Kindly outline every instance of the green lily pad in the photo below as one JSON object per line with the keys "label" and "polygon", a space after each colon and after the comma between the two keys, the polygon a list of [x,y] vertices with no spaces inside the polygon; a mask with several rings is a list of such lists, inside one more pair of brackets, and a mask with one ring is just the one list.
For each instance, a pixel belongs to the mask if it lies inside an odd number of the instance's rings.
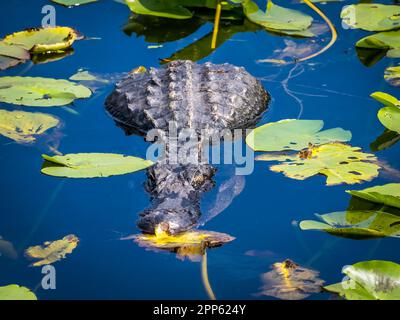
{"label": "green lily pad", "polygon": [[400,133],[400,107],[385,107],[381,109],[380,109],[378,113],[378,117],[380,121],[384,126],[390,130]]}
{"label": "green lily pad", "polygon": [[394,31],[382,32],[365,37],[359,40],[355,45],[360,48],[375,49],[387,50],[386,57],[395,58],[400,58],[400,30]]}
{"label": "green lily pad", "polygon": [[106,177],[131,173],[142,170],[153,165],[154,162],[135,157],[117,154],[97,153],[81,153],[79,154],[70,154],[63,156],[56,156],[52,157],[47,155],[42,155],[45,161],[42,167],[41,173],[48,175],[58,177],[79,178],[85,178]]}
{"label": "green lily pad", "polygon": [[311,147],[307,150],[303,150],[296,154],[265,154],[256,158],[256,160],[267,161],[279,161],[283,163],[277,165],[271,166],[270,170],[274,172],[282,172],[287,177],[298,180],[304,180],[317,174],[321,174],[327,176],[326,185],[330,186],[344,183],[349,184],[354,184],[369,181],[378,176],[379,172],[380,166],[375,163],[377,159],[374,155],[361,152],[360,148],[347,145],[340,143],[330,143],[315,147]]}
{"label": "green lily pad", "polygon": [[388,129],[395,132],[400,133],[400,101],[396,98],[386,93],[380,92],[376,92],[370,95],[372,97],[386,106],[378,111],[378,117],[381,123]]}
{"label": "green lily pad", "polygon": [[0,41],[0,55],[21,60],[29,60],[30,58],[30,53],[25,49],[19,46],[9,44],[3,41]]}
{"label": "green lily pad", "polygon": [[385,71],[384,78],[390,85],[398,87],[400,86],[400,66],[397,66],[393,67],[388,67]]}
{"label": "green lily pad", "polygon": [[301,150],[305,148],[310,144],[318,145],[330,142],[345,142],[351,140],[352,136],[351,132],[338,128],[321,131],[325,123],[321,120],[298,120],[288,119],[266,124],[256,128],[246,137],[246,142],[254,151],[266,151]]}
{"label": "green lily pad", "polygon": [[376,203],[380,203],[389,206],[400,208],[400,183],[391,183],[385,185],[373,187],[361,190],[347,190],[346,192],[354,196]]}
{"label": "green lily pad", "polygon": [[336,212],[322,215],[316,214],[316,215],[322,222],[318,221],[308,220],[301,221],[299,225],[302,230],[321,230],[336,236],[355,239],[364,239],[386,237],[400,237],[400,217],[392,214],[380,211],[346,211],[342,212]]}
{"label": "green lily pad", "polygon": [[375,92],[370,95],[370,96],[379,102],[383,104],[387,107],[400,107],[400,102],[398,99],[391,95],[383,92]]}
{"label": "green lily pad", "polygon": [[336,293],[349,300],[400,300],[400,265],[394,262],[378,260],[372,260],[370,261],[360,262],[350,266],[345,267],[342,271],[349,278],[340,283],[324,287],[324,289],[330,292]]}
{"label": "green lily pad", "polygon": [[30,143],[35,141],[38,136],[44,134],[48,130],[59,125],[60,123],[59,119],[53,116],[41,113],[35,113],[19,111],[14,111],[0,110],[0,134],[21,143]]}
{"label": "green lily pad", "polygon": [[[137,14],[146,15],[156,16],[160,17],[176,19],[189,19],[193,17],[193,12],[188,8],[204,8],[215,9],[219,1],[217,0],[170,0],[166,1],[150,0],[126,0],[125,2],[132,11]],[[221,2],[222,6],[222,10],[227,10],[232,9],[233,5],[226,2]]]}
{"label": "green lily pad", "polygon": [[17,105],[41,107],[48,107],[68,105],[77,99],[90,97],[92,93],[91,90],[84,86],[65,80],[59,80],[47,78],[33,77],[0,77],[0,102],[10,103]]}
{"label": "green lily pad", "polygon": [[282,7],[275,4],[272,1],[268,0],[266,13],[260,10],[257,4],[250,0],[245,0],[242,4],[244,13],[249,20],[254,23],[262,26],[268,30],[280,33],[309,37],[313,37],[313,33],[307,30],[311,26],[313,19],[312,17],[299,11]]}
{"label": "green lily pad", "polygon": [[0,287],[0,300],[12,300],[10,301],[19,300],[37,300],[37,299],[36,295],[27,288],[14,284],[12,285],[11,285]]}
{"label": "green lily pad", "polygon": [[126,0],[126,3],[133,12],[139,14],[156,16],[175,19],[189,19],[193,17],[192,12],[183,6],[177,3],[177,1],[167,1],[145,0]]}
{"label": "green lily pad", "polygon": [[72,46],[75,41],[81,39],[81,37],[74,29],[67,27],[47,27],[49,28],[31,29],[14,33],[5,37],[2,42],[12,45],[17,45],[33,53],[38,53],[62,50],[64,50]]}
{"label": "green lily pad", "polygon": [[388,31],[394,29],[400,28],[400,7],[397,5],[390,5],[371,3],[359,3],[361,4],[349,5],[342,8],[341,15],[342,20],[348,27],[372,31]]}
{"label": "green lily pad", "polygon": [[95,82],[108,83],[110,82],[106,79],[103,79],[93,74],[88,71],[83,70],[79,70],[78,72],[70,77],[69,80],[78,81]]}
{"label": "green lily pad", "polygon": [[52,2],[66,6],[70,7],[74,6],[78,6],[95,2],[98,2],[98,0],[51,0]]}

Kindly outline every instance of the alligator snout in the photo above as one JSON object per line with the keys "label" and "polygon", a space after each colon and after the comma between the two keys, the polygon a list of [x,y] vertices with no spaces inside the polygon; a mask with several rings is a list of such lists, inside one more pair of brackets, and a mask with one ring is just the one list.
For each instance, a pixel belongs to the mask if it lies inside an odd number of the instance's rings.
{"label": "alligator snout", "polygon": [[182,233],[189,230],[193,228],[196,223],[197,219],[191,219],[192,215],[185,210],[178,210],[164,209],[160,210],[156,209],[143,211],[140,215],[141,217],[137,224],[140,229],[145,233],[154,234],[157,226],[163,225],[168,231],[172,235]]}

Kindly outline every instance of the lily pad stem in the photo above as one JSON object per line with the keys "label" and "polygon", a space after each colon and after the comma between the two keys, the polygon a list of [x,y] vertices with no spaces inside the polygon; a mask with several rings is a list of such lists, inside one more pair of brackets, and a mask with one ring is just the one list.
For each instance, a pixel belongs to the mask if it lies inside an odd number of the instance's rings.
{"label": "lily pad stem", "polygon": [[213,34],[211,46],[211,49],[216,49],[218,32],[219,30],[219,26],[221,14],[222,6],[220,2],[219,1],[216,8],[216,12],[214,26]]}
{"label": "lily pad stem", "polygon": [[331,33],[331,39],[329,43],[319,51],[308,56],[297,60],[298,62],[308,60],[317,56],[325,52],[326,51],[336,42],[337,38],[337,32],[335,27],[328,17],[316,6],[309,0],[303,0],[306,5],[307,5],[313,10],[326,22],[330,29]]}
{"label": "lily pad stem", "polygon": [[207,253],[205,249],[202,258],[201,267],[201,271],[203,283],[205,288],[208,295],[211,300],[216,300],[216,297],[211,287],[208,276],[207,263]]}

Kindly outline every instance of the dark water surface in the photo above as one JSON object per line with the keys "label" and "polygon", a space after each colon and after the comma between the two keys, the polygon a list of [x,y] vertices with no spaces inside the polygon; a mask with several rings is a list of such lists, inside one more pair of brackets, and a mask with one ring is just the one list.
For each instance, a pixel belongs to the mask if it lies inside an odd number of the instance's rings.
{"label": "dark water surface", "polygon": [[[0,286],[15,283],[35,289],[43,278],[40,269],[27,267],[30,262],[22,255],[25,248],[74,233],[82,240],[78,248],[64,260],[55,264],[57,272],[57,291],[36,290],[39,299],[207,299],[202,283],[199,263],[179,260],[172,254],[146,251],[130,241],[119,241],[118,237],[140,232],[136,226],[137,213],[148,206],[149,198],[143,188],[145,172],[102,179],[67,180],[45,176],[40,173],[42,153],[49,152],[43,143],[30,146],[19,145],[4,137],[0,137],[0,236],[13,243],[20,257],[15,260],[0,257]],[[328,284],[342,280],[341,269],[344,265],[371,259],[379,259],[399,262],[398,239],[367,240],[363,241],[340,239],[324,233],[300,230],[294,222],[313,218],[313,213],[326,213],[346,210],[350,197],[344,190],[400,181],[400,176],[383,171],[378,178],[361,186],[341,186],[326,187],[323,176],[297,181],[269,171],[267,162],[257,162],[253,174],[246,177],[245,189],[224,212],[206,224],[205,229],[231,234],[237,238],[234,242],[208,252],[209,277],[217,297],[221,299],[267,299],[256,295],[261,285],[260,275],[268,271],[272,263],[288,258],[319,271]],[[303,104],[302,119],[324,119],[326,128],[341,127],[353,132],[352,144],[370,152],[369,144],[385,130],[376,117],[380,105],[368,96],[375,91],[383,91],[399,96],[399,91],[383,82],[384,67],[395,64],[394,60],[384,58],[372,67],[365,67],[358,58],[354,46],[355,42],[368,33],[358,30],[346,30],[341,27],[339,12],[345,2],[320,5],[336,25],[339,33],[339,40],[328,52],[293,69],[293,65],[279,66],[255,61],[272,57],[274,50],[282,50],[287,39],[305,45],[309,40],[285,38],[262,31],[236,34],[211,55],[200,61],[227,62],[241,66],[260,79],[273,98],[272,108],[264,117],[263,122],[299,117],[299,103],[285,92],[283,85],[291,70],[296,76],[288,84]],[[187,38],[163,44],[161,48],[149,49],[144,37],[128,36],[121,30],[131,14],[127,7],[116,2],[104,0],[97,3],[71,9],[57,6],[57,24],[73,27],[88,37],[101,39],[75,42],[73,55],[52,63],[36,65],[29,69],[27,64],[1,73],[7,75],[38,76],[67,79],[81,67],[105,76],[119,75],[141,65],[148,67],[159,65],[159,58],[165,58],[211,31],[212,23],[205,24]],[[100,89],[91,99],[78,101],[71,108],[80,113],[74,115],[63,108],[23,108],[2,104],[1,109],[41,111],[58,116],[64,123],[59,148],[62,153],[105,152],[128,154],[145,157],[147,144],[140,137],[124,135],[103,110],[104,98],[113,90],[113,85]],[[41,9],[48,1],[14,1],[2,1],[1,36],[30,27],[41,26]],[[376,154],[399,171],[400,143]],[[233,168],[220,165],[216,180],[219,184],[233,177]],[[303,4],[285,4],[290,7],[304,11],[321,20]],[[204,207],[212,203],[219,185],[203,200]],[[329,41],[329,32],[316,39],[320,45]],[[327,300],[329,294],[315,294],[310,298]]]}

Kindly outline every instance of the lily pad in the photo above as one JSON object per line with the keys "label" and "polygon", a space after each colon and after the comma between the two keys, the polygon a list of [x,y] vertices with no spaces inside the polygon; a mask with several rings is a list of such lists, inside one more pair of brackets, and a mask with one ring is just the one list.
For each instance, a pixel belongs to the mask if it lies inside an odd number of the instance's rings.
{"label": "lily pad", "polygon": [[385,71],[384,78],[390,85],[398,87],[400,86],[400,66],[397,66],[393,67],[388,67]]}
{"label": "lily pad", "polygon": [[348,279],[340,283],[324,287],[324,289],[330,292],[336,293],[349,300],[400,300],[400,265],[394,262],[378,260],[372,260],[370,261],[360,262],[350,266],[343,268],[342,272],[347,275]]}
{"label": "lily pad", "polygon": [[11,45],[17,45],[33,53],[37,53],[54,51],[63,50],[71,47],[73,43],[82,37],[73,29],[68,27],[47,27],[49,28],[34,29],[30,29],[23,31],[17,32],[7,36],[3,40],[4,42]]}
{"label": "lily pad", "polygon": [[303,230],[321,230],[336,236],[354,239],[364,239],[386,237],[400,237],[400,217],[392,214],[380,211],[345,211],[343,212],[336,212],[322,215],[316,214],[316,215],[322,222],[310,220],[301,221],[299,226]]}
{"label": "lily pad", "polygon": [[375,163],[377,159],[373,154],[363,153],[360,148],[340,143],[330,143],[315,147],[311,146],[308,150],[304,150],[295,155],[268,154],[262,155],[256,158],[256,160],[267,161],[280,161],[283,163],[269,167],[271,171],[284,173],[287,177],[298,180],[303,180],[318,174],[327,176],[326,185],[330,186],[344,183],[349,184],[361,183],[365,181],[369,181],[378,176],[380,166]]}
{"label": "lily pad", "polygon": [[63,5],[68,7],[77,6],[78,6],[95,2],[98,2],[98,0],[51,0],[52,2]]}
{"label": "lily pad", "polygon": [[67,235],[63,239],[51,242],[45,242],[43,246],[37,246],[29,247],[25,252],[26,256],[30,258],[39,260],[30,265],[36,267],[52,264],[62,259],[66,258],[66,254],[71,254],[78,244],[80,240],[74,235]]}
{"label": "lily pad", "polygon": [[254,23],[262,26],[268,30],[289,35],[295,35],[307,37],[312,37],[314,34],[307,30],[311,26],[313,19],[312,17],[299,11],[282,7],[275,4],[270,0],[268,0],[266,12],[261,11],[256,3],[250,0],[244,0],[242,4],[244,13],[249,20]]}
{"label": "lily pad", "polygon": [[25,300],[37,300],[37,298],[35,294],[27,288],[14,284],[12,285],[11,285],[0,287],[0,300],[16,301]]}
{"label": "lily pad", "polygon": [[81,153],[79,154],[71,154],[63,156],[57,156],[51,157],[43,154],[43,157],[45,161],[42,168],[41,172],[47,175],[59,177],[78,178],[85,178],[106,177],[131,173],[142,170],[153,165],[152,161],[130,156],[126,156],[118,154],[100,153]]}
{"label": "lily pad", "polygon": [[[188,8],[202,8],[215,9],[220,1],[216,0],[170,0],[166,1],[148,0],[126,0],[125,2],[132,11],[137,14],[146,15],[156,16],[160,17],[176,19],[189,19],[193,17],[193,12]],[[221,2],[222,6],[222,10],[228,10],[234,7],[233,5],[225,1]]]}
{"label": "lily pad", "polygon": [[386,50],[387,57],[394,58],[400,58],[400,30],[392,31],[382,32],[365,37],[359,40],[355,45],[360,48],[373,49],[377,49]]}
{"label": "lily pad", "polygon": [[152,250],[163,250],[176,252],[180,257],[202,255],[204,252],[205,248],[210,248],[219,246],[225,243],[233,241],[235,238],[223,233],[199,230],[191,230],[181,234],[176,235],[172,235],[160,224],[156,229],[154,234],[142,234],[133,236],[134,241],[142,247]]}
{"label": "lily pad", "polygon": [[396,98],[386,93],[380,92],[376,92],[370,95],[372,97],[386,106],[378,111],[378,117],[381,123],[388,129],[395,132],[400,133],[400,101]]}
{"label": "lily pad", "polygon": [[28,51],[22,47],[14,45],[11,45],[3,41],[0,41],[0,55],[3,56],[14,58],[20,60],[28,60],[30,59],[30,55],[29,51]]}
{"label": "lily pad", "polygon": [[361,4],[349,5],[342,8],[341,15],[342,20],[348,27],[372,31],[388,31],[394,29],[400,28],[400,7],[397,5],[390,5],[371,3],[359,3]]}
{"label": "lily pad", "polygon": [[288,259],[283,262],[273,264],[272,270],[262,275],[262,279],[263,285],[259,294],[260,295],[270,296],[281,299],[290,300],[299,300],[307,298],[311,294],[321,292],[324,281],[318,278],[319,272],[314,270],[305,268]]}
{"label": "lily pad", "polygon": [[0,54],[0,71],[2,71],[12,67],[17,66],[17,65],[22,63],[26,61],[23,60],[15,59],[16,58],[12,58],[5,56],[1,56]]}
{"label": "lily pad", "polygon": [[376,203],[380,203],[384,205],[389,206],[400,208],[400,183],[392,183],[384,185],[368,188],[361,190],[347,190],[346,192],[354,196]]}
{"label": "lily pad", "polygon": [[93,74],[88,71],[83,70],[79,70],[78,72],[70,77],[69,80],[78,81],[95,82],[108,83],[110,82],[106,79],[103,79]]}
{"label": "lily pad", "polygon": [[91,90],[84,86],[65,80],[58,80],[49,78],[31,77],[0,77],[0,102],[11,103],[11,104],[28,106],[43,107],[48,107],[68,105],[77,99],[90,97],[92,93]]}
{"label": "lily pad", "polygon": [[41,113],[34,113],[19,111],[14,111],[0,110],[0,134],[9,138],[17,142],[26,143],[34,142],[38,136],[44,134],[48,130],[59,125],[60,123],[59,119],[53,116]]}
{"label": "lily pad", "polygon": [[189,19],[193,17],[192,12],[174,0],[170,1],[143,0],[126,0],[126,3],[131,10],[132,11],[137,14],[150,15],[168,18],[177,19]]}
{"label": "lily pad", "polygon": [[288,119],[266,124],[255,129],[246,137],[246,142],[254,151],[266,151],[301,150],[305,148],[310,144],[318,145],[330,142],[345,142],[351,140],[352,135],[351,132],[338,128],[321,131],[325,123],[321,120],[298,120]]}

